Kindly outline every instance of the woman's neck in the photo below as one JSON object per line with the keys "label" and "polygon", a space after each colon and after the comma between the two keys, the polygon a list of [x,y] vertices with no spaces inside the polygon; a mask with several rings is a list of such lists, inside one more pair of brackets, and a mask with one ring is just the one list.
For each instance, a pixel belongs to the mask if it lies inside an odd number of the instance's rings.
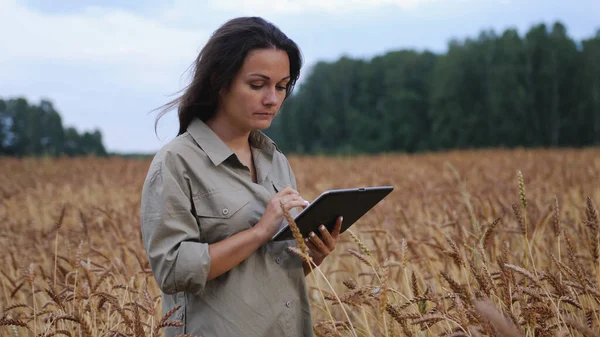
{"label": "woman's neck", "polygon": [[218,115],[213,118],[205,122],[233,152],[246,151],[250,150],[249,137],[251,131],[245,130],[241,130],[224,118],[219,118]]}

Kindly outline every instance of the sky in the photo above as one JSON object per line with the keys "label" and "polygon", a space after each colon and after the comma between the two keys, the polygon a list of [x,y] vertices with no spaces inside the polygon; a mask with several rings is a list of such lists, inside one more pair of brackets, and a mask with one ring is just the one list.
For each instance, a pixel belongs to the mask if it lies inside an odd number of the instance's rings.
{"label": "sky", "polygon": [[311,65],[318,61],[334,61],[343,56],[367,59],[390,51],[409,48],[444,53],[450,39],[474,38],[483,30],[492,29],[499,33],[508,28],[516,28],[522,35],[533,25],[541,23],[551,25],[558,20],[566,26],[568,34],[576,40],[592,37],[600,27],[600,0],[281,0],[130,0],[126,1],[110,0],[0,0],[0,99],[24,97],[36,105],[40,99],[49,99],[63,118],[63,125],[82,131],[101,130],[107,151],[125,153],[136,152],[153,153],[176,136],[178,128],[177,113],[174,109],[161,119],[155,134],[154,124],[157,113],[152,111],[175,97],[189,81],[189,67],[212,32],[229,19],[240,16],[260,16],[272,22],[299,45],[305,62],[298,85],[309,75]]}

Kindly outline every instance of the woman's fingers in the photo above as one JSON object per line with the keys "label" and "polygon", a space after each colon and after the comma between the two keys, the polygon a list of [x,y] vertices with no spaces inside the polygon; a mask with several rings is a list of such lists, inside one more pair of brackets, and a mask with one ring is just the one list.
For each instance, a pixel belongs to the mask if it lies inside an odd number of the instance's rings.
{"label": "woman's fingers", "polygon": [[330,251],[334,250],[335,246],[335,241],[327,229],[324,225],[320,225],[318,229],[321,234],[322,239],[321,240]]}
{"label": "woman's fingers", "polygon": [[309,235],[309,239],[322,254],[327,255],[329,254],[330,250],[323,242],[314,232],[310,232]]}
{"label": "woman's fingers", "polygon": [[280,196],[281,197],[292,194],[298,194],[298,192],[290,187],[287,187],[277,193],[276,196]]}
{"label": "woman's fingers", "polygon": [[288,195],[280,199],[282,203],[284,208],[288,211],[293,208],[296,207],[304,207],[307,205],[307,201],[302,198],[298,195],[292,194],[293,195]]}
{"label": "woman's fingers", "polygon": [[309,251],[311,256],[315,262],[318,262],[326,256],[315,246],[315,245],[309,238],[305,238],[305,242]]}
{"label": "woman's fingers", "polygon": [[314,245],[312,241],[311,241],[307,238],[304,239],[308,249],[314,253],[318,252],[318,250],[316,246]]}
{"label": "woman's fingers", "polygon": [[318,231],[321,235],[321,238],[316,234],[314,232],[310,232],[308,236],[305,240],[307,247],[310,251],[311,256],[318,266],[335,248],[336,243],[341,230],[341,226],[343,218],[339,217],[336,221],[334,228],[331,233],[327,229],[324,225],[319,226]]}
{"label": "woman's fingers", "polygon": [[302,198],[296,190],[290,187],[286,187],[275,195],[272,201],[274,201],[278,206],[282,204],[287,211],[293,208],[298,207],[305,208],[308,206],[309,202]]}
{"label": "woman's fingers", "polygon": [[333,240],[337,241],[338,238],[341,230],[341,226],[343,221],[343,217],[341,215],[336,221],[336,223],[331,234]]}
{"label": "woman's fingers", "polygon": [[329,251],[333,251],[334,249],[341,230],[341,226],[343,218],[339,216],[331,233],[327,229],[324,225],[320,225],[318,229],[321,234],[321,240],[329,250]]}

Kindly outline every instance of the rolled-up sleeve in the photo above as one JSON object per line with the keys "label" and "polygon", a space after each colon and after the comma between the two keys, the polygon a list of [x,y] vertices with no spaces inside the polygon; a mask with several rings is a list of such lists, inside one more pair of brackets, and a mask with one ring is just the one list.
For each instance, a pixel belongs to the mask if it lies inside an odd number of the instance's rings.
{"label": "rolled-up sleeve", "polygon": [[195,216],[192,212],[192,204],[189,190],[183,167],[177,167],[173,158],[167,153],[160,158],[156,158],[151,165],[142,190],[141,207],[141,226],[143,243],[152,271],[160,289],[167,294],[185,291],[200,295],[204,289],[208,275],[211,261],[209,251],[208,244],[199,242],[200,234]]}

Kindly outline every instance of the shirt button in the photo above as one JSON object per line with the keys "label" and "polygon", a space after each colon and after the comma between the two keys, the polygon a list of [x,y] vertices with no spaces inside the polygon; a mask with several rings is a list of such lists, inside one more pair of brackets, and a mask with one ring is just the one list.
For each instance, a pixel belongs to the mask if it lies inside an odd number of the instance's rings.
{"label": "shirt button", "polygon": [[276,258],[276,263],[279,264],[281,264],[281,258],[279,257]]}
{"label": "shirt button", "polygon": [[230,211],[226,208],[225,207],[222,211],[222,212],[223,215],[227,215],[229,212]]}
{"label": "shirt button", "polygon": [[178,319],[180,320],[183,319],[183,313],[179,313],[178,315]]}
{"label": "shirt button", "polygon": [[291,306],[291,302],[289,301],[286,302],[286,307],[290,308]]}

